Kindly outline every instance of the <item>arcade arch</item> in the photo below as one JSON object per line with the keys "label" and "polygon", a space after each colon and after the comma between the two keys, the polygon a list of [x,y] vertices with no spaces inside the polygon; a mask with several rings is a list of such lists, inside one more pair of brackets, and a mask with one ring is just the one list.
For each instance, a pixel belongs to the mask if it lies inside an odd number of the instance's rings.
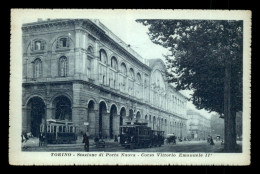
{"label": "arcade arch", "polygon": [[136,114],[136,120],[140,120],[141,119],[141,115],[139,110]]}
{"label": "arcade arch", "polygon": [[117,127],[116,120],[117,122],[116,117],[117,113],[117,109],[116,105],[113,104],[111,107],[110,111],[109,124],[109,133],[110,139],[112,139],[116,133]]}
{"label": "arcade arch", "polygon": [[125,107],[122,107],[120,111],[120,117],[119,124],[120,126],[123,125],[123,121],[126,116],[126,111]]}
{"label": "arcade arch", "polygon": [[72,119],[72,111],[71,106],[72,108],[71,102],[69,98],[63,95],[59,96],[58,96],[53,100],[53,104],[55,111],[54,118],[58,120],[64,120],[71,121]]}
{"label": "arcade arch", "polygon": [[31,98],[28,101],[26,106],[27,106],[26,122],[24,122],[25,126],[27,127],[27,131],[32,133],[33,136],[38,137],[40,133],[40,126],[43,121],[46,117],[46,106],[42,98],[38,97],[39,96],[35,96]]}
{"label": "arcade arch", "polygon": [[90,124],[87,127],[86,132],[88,132],[91,134],[89,135],[94,135],[95,133],[95,102],[92,100],[91,99],[88,103],[87,118],[87,120],[86,121]]}
{"label": "arcade arch", "polygon": [[106,132],[105,131],[106,127],[105,122],[106,124],[106,119],[104,119],[105,115],[107,112],[107,106],[105,102],[103,101],[102,100],[99,104],[99,124],[98,128],[99,126],[98,132],[99,130],[99,137],[102,138],[105,134]]}

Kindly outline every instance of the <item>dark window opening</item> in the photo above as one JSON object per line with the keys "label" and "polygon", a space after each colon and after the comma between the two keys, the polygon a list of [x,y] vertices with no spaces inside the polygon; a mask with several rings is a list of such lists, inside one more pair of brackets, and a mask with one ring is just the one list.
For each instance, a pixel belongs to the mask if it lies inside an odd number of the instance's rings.
{"label": "dark window opening", "polygon": [[66,38],[62,38],[61,40],[60,38],[61,44],[62,47],[67,47],[67,39]]}

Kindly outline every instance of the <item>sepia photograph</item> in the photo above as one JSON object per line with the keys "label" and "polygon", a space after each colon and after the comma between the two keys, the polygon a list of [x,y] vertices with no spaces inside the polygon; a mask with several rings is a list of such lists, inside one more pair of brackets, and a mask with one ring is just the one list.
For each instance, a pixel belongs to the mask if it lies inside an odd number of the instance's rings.
{"label": "sepia photograph", "polygon": [[[250,65],[251,61],[250,48],[250,24],[251,16],[250,11],[226,11],[229,17],[220,15],[223,11],[128,10],[47,10],[39,9],[39,14],[29,16],[38,10],[13,9],[11,15],[11,73],[10,105],[13,106],[10,113],[10,125],[9,146],[9,151],[10,163],[17,165],[39,165],[50,164],[117,165],[173,165],[177,164],[186,165],[243,165],[250,164]],[[16,157],[11,156],[19,151]],[[69,12],[63,17],[65,11]],[[28,159],[21,158],[26,155]]]}

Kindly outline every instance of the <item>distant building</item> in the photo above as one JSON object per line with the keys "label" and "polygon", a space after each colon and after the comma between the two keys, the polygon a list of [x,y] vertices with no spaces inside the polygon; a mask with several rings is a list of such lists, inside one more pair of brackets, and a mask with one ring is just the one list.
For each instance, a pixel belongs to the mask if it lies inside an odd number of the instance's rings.
{"label": "distant building", "polygon": [[190,138],[196,140],[205,140],[210,133],[210,119],[207,118],[199,113],[199,112],[189,109],[187,112],[187,131],[188,138]]}
{"label": "distant building", "polygon": [[221,117],[217,114],[213,114],[212,116],[211,114],[211,121],[210,119],[211,129],[211,136],[212,134],[213,138],[216,138],[216,136],[221,136],[219,137],[224,138],[224,120],[223,118],[219,118]]}

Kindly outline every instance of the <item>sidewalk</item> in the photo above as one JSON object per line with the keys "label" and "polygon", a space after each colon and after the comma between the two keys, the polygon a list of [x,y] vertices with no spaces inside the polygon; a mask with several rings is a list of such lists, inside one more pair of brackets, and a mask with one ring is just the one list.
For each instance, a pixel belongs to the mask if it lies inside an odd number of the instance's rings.
{"label": "sidewalk", "polygon": [[[66,148],[64,147],[68,148],[83,147],[84,145],[84,143],[82,143],[82,139],[79,139],[75,142],[77,143],[67,144],[49,144],[48,143],[47,148],[49,147],[51,148],[54,147],[59,147]],[[36,148],[45,148],[47,147],[39,147],[39,139],[37,138],[30,138],[27,142],[23,143],[23,147],[27,148],[25,149],[31,148],[35,149]],[[113,147],[120,146],[118,142],[114,142],[114,140],[107,139],[105,140],[104,140],[106,144],[106,147]],[[95,144],[93,139],[90,139],[89,142],[89,146],[91,147],[95,147]]]}
{"label": "sidewalk", "polygon": [[[82,138],[77,138],[79,139],[75,142],[77,143],[69,144],[48,144],[47,147],[69,147],[84,146],[84,143],[82,143]],[[23,147],[24,146],[28,148],[33,147],[39,147],[39,139],[37,138],[30,138],[27,142],[23,143]],[[114,141],[113,139],[104,139],[105,143],[106,143],[106,147],[114,147],[118,145],[119,147],[119,143]],[[176,143],[177,145],[194,144],[198,144],[206,142],[207,141],[183,141],[181,142],[177,141]],[[93,139],[89,139],[89,143],[90,147],[93,146],[95,146],[95,144]],[[167,144],[166,142],[165,144]]]}

